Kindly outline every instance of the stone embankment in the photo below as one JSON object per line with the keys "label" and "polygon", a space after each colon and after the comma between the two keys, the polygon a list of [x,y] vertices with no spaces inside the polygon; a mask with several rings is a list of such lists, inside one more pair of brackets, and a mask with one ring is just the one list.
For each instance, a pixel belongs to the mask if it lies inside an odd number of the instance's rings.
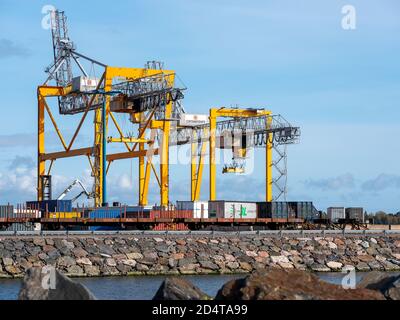
{"label": "stone embankment", "polygon": [[215,237],[193,236],[138,236],[119,235],[113,236],[28,237],[5,237],[0,239],[0,277],[22,277],[30,267],[52,266],[69,276],[160,275],[230,273],[246,273],[271,268],[307,270],[320,272],[339,271],[345,268],[353,267],[358,271],[400,271],[400,238],[395,236],[369,237],[311,237],[307,238],[248,236],[221,236]]}

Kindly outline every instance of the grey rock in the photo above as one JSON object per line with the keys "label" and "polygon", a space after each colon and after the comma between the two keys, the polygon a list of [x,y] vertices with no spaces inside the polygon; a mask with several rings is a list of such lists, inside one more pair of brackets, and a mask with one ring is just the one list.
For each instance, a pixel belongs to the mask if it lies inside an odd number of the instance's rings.
{"label": "grey rock", "polygon": [[[43,273],[41,268],[30,268],[27,272],[19,293],[19,300],[95,300],[95,298],[89,290],[81,284],[71,280],[58,271],[53,269],[50,273]],[[46,280],[47,277],[49,280],[49,284]],[[43,287],[43,283],[48,285]]]}
{"label": "grey rock", "polygon": [[79,247],[77,248],[72,249],[72,252],[77,258],[86,257],[88,254],[85,250]]}
{"label": "grey rock", "polygon": [[84,273],[83,269],[79,266],[77,265],[73,265],[67,268],[67,272],[69,275],[78,276],[82,276]]}
{"label": "grey rock", "polygon": [[179,260],[178,265],[179,267],[183,267],[187,265],[196,263],[198,261],[194,258],[184,258]]}
{"label": "grey rock", "polygon": [[371,272],[364,276],[357,286],[357,287],[380,291],[387,299],[392,300],[400,300],[400,275],[394,276],[389,276],[383,272],[373,271],[375,272]]}
{"label": "grey rock", "polygon": [[220,269],[219,268],[219,266],[209,261],[199,261],[201,267],[205,269],[216,270]]}
{"label": "grey rock", "polygon": [[115,250],[114,249],[107,245],[99,245],[98,248],[100,253],[107,254],[112,256],[112,255],[116,254]]}
{"label": "grey rock", "polygon": [[76,265],[76,263],[75,259],[69,256],[66,256],[58,258],[57,263],[58,266],[63,268],[63,267],[67,268],[71,266]]}
{"label": "grey rock", "polygon": [[1,260],[3,260],[3,264],[6,268],[6,266],[10,266],[14,264],[14,262],[12,258],[5,257]]}
{"label": "grey rock", "polygon": [[171,277],[166,279],[162,284],[153,298],[153,300],[209,300],[212,299],[198,288],[188,281],[182,278],[175,277]]}
{"label": "grey rock", "polygon": [[98,276],[100,273],[99,267],[98,266],[88,265],[84,265],[84,269],[85,273],[89,276]]}
{"label": "grey rock", "polygon": [[361,271],[369,271],[370,269],[369,265],[367,263],[363,262],[359,262],[356,266],[356,270]]}
{"label": "grey rock", "polygon": [[141,271],[145,271],[149,270],[149,267],[147,265],[139,263],[137,263],[136,266],[136,270]]}

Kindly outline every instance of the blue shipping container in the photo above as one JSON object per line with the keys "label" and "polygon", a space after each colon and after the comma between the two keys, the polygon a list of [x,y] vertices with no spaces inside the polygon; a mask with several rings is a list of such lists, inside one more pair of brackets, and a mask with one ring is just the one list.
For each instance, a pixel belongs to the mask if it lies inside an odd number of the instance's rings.
{"label": "blue shipping container", "polygon": [[71,212],[72,210],[72,200],[46,200],[44,201],[30,201],[26,202],[27,209],[35,209],[39,208],[40,211],[45,212]]}
{"label": "blue shipping container", "polygon": [[94,219],[109,218],[107,219],[114,218],[119,218],[123,215],[124,211],[120,208],[106,207],[102,207],[104,208],[98,208],[90,212],[89,213],[89,217],[90,219]]}

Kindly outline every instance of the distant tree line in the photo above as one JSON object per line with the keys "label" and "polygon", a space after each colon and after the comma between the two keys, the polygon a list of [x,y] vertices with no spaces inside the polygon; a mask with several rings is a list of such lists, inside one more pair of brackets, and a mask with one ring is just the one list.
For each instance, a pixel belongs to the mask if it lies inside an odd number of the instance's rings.
{"label": "distant tree line", "polygon": [[375,213],[373,213],[365,214],[365,221],[369,220],[372,222],[370,223],[379,224],[387,224],[385,225],[394,224],[400,224],[400,212],[394,213],[387,213],[383,211],[379,211]]}

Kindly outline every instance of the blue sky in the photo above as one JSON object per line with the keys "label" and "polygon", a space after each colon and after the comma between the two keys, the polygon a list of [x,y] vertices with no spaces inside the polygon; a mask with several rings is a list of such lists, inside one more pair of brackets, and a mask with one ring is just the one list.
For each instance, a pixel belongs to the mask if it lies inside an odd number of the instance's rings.
{"label": "blue sky", "polygon": [[[267,107],[302,129],[301,143],[288,147],[288,198],[295,200],[312,200],[320,210],[332,205],[363,206],[369,211],[385,210],[391,212],[399,211],[400,185],[400,148],[397,141],[400,134],[400,59],[400,4],[397,0],[261,1],[204,1],[177,0],[117,1],[112,5],[94,1],[44,1],[0,0],[0,66],[3,74],[0,79],[2,116],[0,120],[0,202],[21,202],[35,196],[36,128],[36,86],[45,80],[44,68],[51,63],[52,56],[50,32],[41,28],[42,6],[49,4],[66,11],[69,21],[70,35],[80,51],[110,65],[140,67],[148,60],[163,60],[167,67],[175,70],[186,86],[185,109],[192,113],[207,113],[211,106]],[[263,152],[256,151],[256,171],[246,176],[218,176],[218,197],[223,198],[262,200],[263,195]],[[110,170],[109,185],[111,198],[133,203],[137,201],[136,162],[124,161]],[[82,158],[71,161],[60,160],[55,166],[56,189],[61,190],[75,178],[88,179],[87,164]],[[187,198],[189,194],[189,166],[171,165],[171,200]],[[342,7],[348,4],[355,6],[357,19],[356,30],[345,30],[341,28]],[[67,119],[59,117],[63,128],[69,136],[78,118]],[[78,144],[83,145],[91,142],[90,122],[84,129]],[[56,149],[56,137],[49,133],[50,150]],[[202,197],[206,200],[208,175],[206,169]],[[158,202],[156,189],[153,184],[150,201]]]}

